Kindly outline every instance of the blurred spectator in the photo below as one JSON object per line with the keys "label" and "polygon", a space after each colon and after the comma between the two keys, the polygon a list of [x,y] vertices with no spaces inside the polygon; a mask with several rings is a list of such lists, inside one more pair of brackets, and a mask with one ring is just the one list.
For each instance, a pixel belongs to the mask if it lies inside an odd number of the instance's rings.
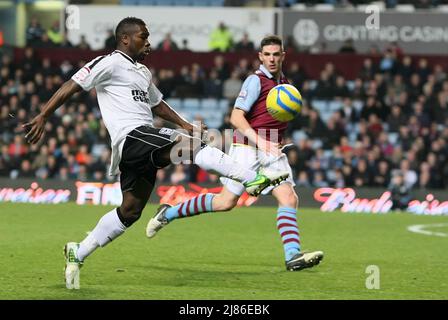
{"label": "blurred spectator", "polygon": [[61,47],[66,48],[70,48],[74,47],[72,43],[68,40],[68,37],[67,32],[64,32],[61,44],[60,45]]}
{"label": "blurred spectator", "polygon": [[395,54],[392,50],[388,49],[387,49],[384,54],[380,62],[379,69],[384,73],[390,74],[395,72],[396,64],[396,58]]}
{"label": "blurred spectator", "polygon": [[311,187],[311,185],[309,181],[308,175],[306,171],[300,171],[297,176],[297,178],[295,182],[298,188],[299,187]]}
{"label": "blurred spectator", "polygon": [[81,35],[81,38],[79,43],[76,47],[83,50],[91,50],[90,46],[87,41],[85,35]]}
{"label": "blurred spectator", "polygon": [[328,99],[333,96],[333,85],[330,80],[330,78],[328,74],[325,70],[322,70],[320,74],[320,78],[314,91],[313,95],[317,98]]}
{"label": "blurred spectator", "polygon": [[232,34],[225,24],[222,22],[220,22],[217,28],[211,32],[209,43],[209,49],[213,51],[227,52],[232,48],[233,44],[233,38]]}
{"label": "blurred spectator", "polygon": [[375,171],[373,175],[372,186],[383,187],[388,187],[390,183],[390,168],[389,163],[385,160],[380,160],[375,169]]}
{"label": "blurred spectator", "polygon": [[399,60],[403,57],[404,53],[403,49],[399,46],[398,42],[395,41],[395,42],[390,43],[388,47],[388,50],[390,50],[396,58],[398,60]]}
{"label": "blurred spectator", "polygon": [[292,35],[289,35],[284,42],[284,51],[287,53],[295,53],[299,52],[299,47],[294,38]]}
{"label": "blurred spectator", "polygon": [[33,46],[38,42],[40,41],[42,36],[45,32],[45,30],[41,27],[40,23],[36,17],[32,17],[30,22],[26,30],[26,35],[27,45],[29,46]]}
{"label": "blurred spectator", "polygon": [[223,81],[229,78],[230,74],[229,66],[225,60],[224,56],[220,55],[218,55],[214,57],[214,64],[213,69],[215,69],[218,74],[218,78]]}
{"label": "blurred spectator", "polygon": [[412,60],[410,56],[404,56],[402,59],[402,61],[398,68],[398,72],[402,77],[404,79],[409,79],[411,75],[415,72],[414,69],[412,65]]}
{"label": "blurred spectator", "polygon": [[21,163],[19,172],[17,177],[20,178],[30,178],[35,177],[35,173],[31,166],[30,160],[26,159],[21,162]]}
{"label": "blurred spectator", "polygon": [[292,84],[300,91],[301,91],[303,84],[309,77],[301,65],[297,61],[293,61],[289,67],[286,71],[286,76],[290,79],[292,80]]}
{"label": "blurred spectator", "polygon": [[216,69],[212,69],[209,74],[209,78],[204,81],[204,93],[205,97],[209,97],[222,98],[223,82],[219,77],[219,75]]}
{"label": "blurred spectator", "polygon": [[51,27],[47,32],[47,35],[49,39],[51,42],[52,43],[57,46],[61,46],[64,37],[60,29],[60,23],[59,21],[55,21]]}
{"label": "blurred spectator", "polygon": [[399,165],[399,169],[397,169],[393,170],[392,174],[394,174],[398,175],[398,174],[402,175],[402,176],[404,180],[404,184],[407,188],[411,189],[417,181],[417,175],[415,171],[410,168],[410,163],[408,159],[402,159]]}
{"label": "blurred spectator", "polygon": [[157,46],[157,50],[163,51],[165,52],[170,51],[174,51],[178,50],[178,47],[176,43],[172,38],[170,33],[166,33],[164,38]]}
{"label": "blurred spectator", "polygon": [[339,50],[339,53],[356,53],[356,50],[354,46],[353,39],[348,39],[344,41],[344,43]]}
{"label": "blurred spectator", "polygon": [[188,41],[187,39],[183,39],[182,41],[182,45],[179,49],[179,50],[186,51],[191,51],[191,49],[189,47]]}
{"label": "blurred spectator", "polygon": [[243,34],[243,38],[235,44],[234,50],[237,52],[251,52],[255,50],[255,48],[254,44],[249,38],[249,36],[247,32],[246,32]]}
{"label": "blurred spectator", "polygon": [[231,100],[235,100],[239,93],[242,85],[242,81],[239,76],[239,74],[237,71],[233,71],[230,76],[230,78],[224,81],[223,86],[223,96],[228,99]]}
{"label": "blurred spectator", "polygon": [[407,208],[408,204],[412,199],[410,188],[406,186],[403,175],[399,173],[393,176],[392,181],[389,187],[389,191],[391,192],[391,197],[393,205],[392,208],[394,210],[404,210]]}
{"label": "blurred spectator", "polygon": [[109,51],[111,51],[115,50],[116,46],[116,40],[114,32],[112,29],[108,29],[107,33],[107,37],[105,41],[104,48]]}

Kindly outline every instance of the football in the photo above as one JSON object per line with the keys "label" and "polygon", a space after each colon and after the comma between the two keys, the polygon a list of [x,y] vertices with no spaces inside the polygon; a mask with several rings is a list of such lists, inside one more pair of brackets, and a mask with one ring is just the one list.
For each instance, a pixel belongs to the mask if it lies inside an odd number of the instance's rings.
{"label": "football", "polygon": [[302,105],[302,98],[300,93],[297,88],[292,85],[288,84],[281,84],[276,86],[270,90],[266,99],[266,106],[268,111],[274,119],[283,122],[291,121],[293,119],[300,113]]}

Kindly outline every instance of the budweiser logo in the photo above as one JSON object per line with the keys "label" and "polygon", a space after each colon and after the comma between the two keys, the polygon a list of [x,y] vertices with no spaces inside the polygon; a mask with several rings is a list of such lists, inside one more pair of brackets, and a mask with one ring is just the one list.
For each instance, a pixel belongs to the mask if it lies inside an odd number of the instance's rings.
{"label": "budweiser logo", "polygon": [[356,193],[354,189],[350,188],[319,188],[314,193],[314,199],[319,202],[323,202],[321,210],[325,212],[330,212],[339,208],[343,212],[358,212],[381,213],[385,213],[389,212],[392,206],[392,202],[390,199],[391,193],[387,191],[382,194],[378,199],[370,199],[356,198]]}
{"label": "budweiser logo", "polygon": [[51,203],[55,204],[68,202],[70,197],[70,190],[64,189],[42,189],[38,183],[34,182],[30,184],[30,188],[16,188],[18,189],[10,188],[0,188],[0,202],[5,202],[9,201],[12,202],[35,203]]}
{"label": "budweiser logo", "polygon": [[[188,185],[190,189],[186,189],[185,187],[181,185],[159,186],[156,190],[157,195],[160,197],[160,203],[166,203],[172,205],[176,205],[182,202],[184,202],[201,194],[208,193],[212,193],[216,194],[220,192],[223,187],[205,188],[195,184],[189,183]],[[237,205],[238,207],[243,206],[249,206],[254,203],[258,198],[250,196],[245,192],[239,199]]]}
{"label": "budweiser logo", "polygon": [[425,201],[421,201],[415,200],[410,201],[407,211],[417,214],[432,215],[444,215],[448,214],[448,201],[441,202],[433,197],[435,195],[428,194]]}

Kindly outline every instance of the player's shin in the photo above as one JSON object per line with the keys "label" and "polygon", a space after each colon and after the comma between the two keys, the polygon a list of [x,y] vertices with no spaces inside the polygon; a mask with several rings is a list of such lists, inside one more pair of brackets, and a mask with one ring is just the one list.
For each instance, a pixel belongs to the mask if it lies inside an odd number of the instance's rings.
{"label": "player's shin", "polygon": [[299,230],[297,222],[296,213],[296,209],[287,207],[279,207],[277,213],[277,228],[280,234],[282,241],[285,254],[285,259],[286,261],[290,260],[293,256],[301,251],[300,242]]}
{"label": "player's shin", "polygon": [[103,247],[116,238],[122,234],[123,234],[126,228],[120,220],[117,213],[117,209],[113,209],[113,210],[104,215],[99,221],[93,230],[89,234],[80,244],[77,254],[80,261],[82,261],[87,257],[94,251],[99,247]]}
{"label": "player's shin", "polygon": [[210,193],[202,194],[189,200],[172,207],[167,210],[165,214],[165,218],[169,221],[180,218],[192,216],[197,215],[204,213],[213,211],[212,202],[215,195]]}

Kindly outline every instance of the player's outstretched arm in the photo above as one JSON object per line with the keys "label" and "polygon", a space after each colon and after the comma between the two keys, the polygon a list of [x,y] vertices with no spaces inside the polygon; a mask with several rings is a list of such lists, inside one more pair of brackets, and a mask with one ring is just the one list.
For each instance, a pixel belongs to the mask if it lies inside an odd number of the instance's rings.
{"label": "player's outstretched arm", "polygon": [[68,80],[68,81],[64,83],[50,99],[45,105],[39,114],[29,122],[24,124],[22,127],[27,131],[25,138],[29,143],[33,144],[38,142],[42,138],[44,131],[46,122],[49,116],[53,114],[55,110],[61,106],[64,103],[75,93],[82,90],[82,89],[77,83],[72,80]]}
{"label": "player's outstretched arm", "polygon": [[[153,107],[152,110],[153,114],[158,116],[165,120],[166,120],[179,126],[183,129],[187,130],[191,135],[195,127],[192,123],[189,122],[179,114],[173,109],[163,100],[157,105]],[[205,125],[201,123],[201,131],[205,131],[207,129]]]}

